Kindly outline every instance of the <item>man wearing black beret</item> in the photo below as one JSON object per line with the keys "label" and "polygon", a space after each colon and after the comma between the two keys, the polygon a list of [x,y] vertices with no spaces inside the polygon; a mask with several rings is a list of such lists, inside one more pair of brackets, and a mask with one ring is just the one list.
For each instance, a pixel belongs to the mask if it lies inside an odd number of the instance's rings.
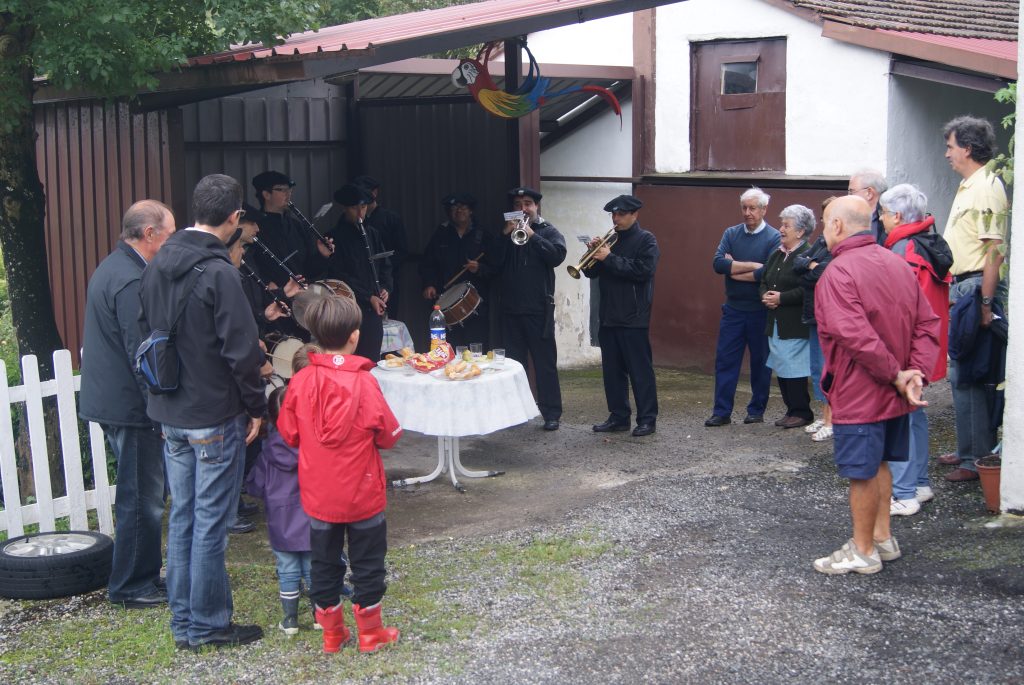
{"label": "man wearing black beret", "polygon": [[407,246],[406,229],[400,215],[391,209],[381,206],[380,199],[381,183],[374,178],[367,175],[355,177],[351,183],[364,189],[371,196],[364,222],[376,230],[384,250],[393,252],[389,260],[392,282],[388,307],[393,316],[398,316],[399,301],[398,296],[401,289],[400,275],[408,251]]}
{"label": "man wearing black beret", "polygon": [[445,285],[458,274],[462,273],[449,288],[454,288],[465,282],[471,283],[480,297],[480,302],[473,313],[448,330],[447,341],[454,346],[466,345],[477,342],[481,343],[484,349],[489,349],[489,298],[488,282],[491,272],[490,267],[479,256],[490,252],[489,244],[483,231],[476,225],[473,214],[477,199],[467,193],[456,193],[445,196],[441,202],[449,218],[438,226],[425,249],[419,270],[423,285],[422,296],[433,304],[441,295]]}
{"label": "man wearing black beret", "polygon": [[[327,259],[327,277],[344,281],[352,290],[363,314],[359,342],[355,353],[376,362],[380,359],[383,336],[383,320],[392,284],[390,265],[387,258],[373,258],[384,251],[377,231],[371,226],[364,223],[366,209],[372,198],[362,187],[352,184],[347,184],[336,191],[333,197],[335,202],[342,207],[343,213],[329,235],[335,248]],[[325,257],[328,250],[318,243]]]}
{"label": "man wearing black beret", "polygon": [[631,384],[636,405],[636,427],[631,434],[637,438],[655,433],[658,405],[649,334],[655,271],[660,254],[655,235],[641,228],[637,218],[643,202],[631,195],[620,195],[606,204],[604,210],[611,213],[616,237],[614,245],[600,244],[601,238],[591,240],[590,249],[596,248],[593,266],[582,271],[587,277],[599,279],[599,342],[602,353],[602,365],[605,393],[610,415],[605,422],[593,426],[594,432],[613,432],[629,430],[631,414],[628,392]]}
{"label": "man wearing black beret", "polygon": [[527,241],[519,246],[510,237],[517,222],[506,222],[503,234],[494,241],[494,247],[487,261],[500,275],[503,341],[508,356],[526,365],[529,356],[534,364],[538,406],[544,421],[544,430],[558,430],[562,408],[560,388],[557,370],[557,350],[554,332],[554,269],[564,261],[567,252],[564,238],[558,230],[539,215],[542,194],[528,187],[516,187],[507,192],[513,210],[524,212],[527,218],[525,229]]}
{"label": "man wearing black beret", "polygon": [[[293,273],[304,277],[308,281],[316,280],[324,268],[325,262],[318,252],[312,235],[288,209],[295,183],[285,173],[269,170],[257,175],[251,180],[262,212],[257,220],[260,230],[258,238],[271,252],[284,262]],[[251,262],[264,280],[277,286],[291,290],[297,289],[299,284],[289,283],[289,275],[275,261],[257,248],[251,255]]]}

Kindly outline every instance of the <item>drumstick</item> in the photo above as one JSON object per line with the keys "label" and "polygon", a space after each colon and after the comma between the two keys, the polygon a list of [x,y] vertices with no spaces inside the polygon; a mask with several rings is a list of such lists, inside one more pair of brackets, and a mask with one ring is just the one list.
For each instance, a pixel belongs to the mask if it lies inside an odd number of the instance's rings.
{"label": "drumstick", "polygon": [[[467,265],[454,276],[443,286],[442,291],[446,290],[460,277],[467,271],[468,265]],[[477,261],[483,257],[485,253],[481,252],[477,257],[470,261]]]}

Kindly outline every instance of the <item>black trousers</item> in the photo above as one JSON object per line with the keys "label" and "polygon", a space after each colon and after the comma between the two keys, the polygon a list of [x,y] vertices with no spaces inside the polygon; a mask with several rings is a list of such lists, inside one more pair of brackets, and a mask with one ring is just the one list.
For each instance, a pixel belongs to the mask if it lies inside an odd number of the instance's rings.
{"label": "black trousers", "polygon": [[618,421],[629,424],[631,414],[628,392],[631,384],[637,409],[636,414],[638,425],[656,423],[658,410],[656,386],[648,328],[600,327],[598,336],[602,355],[602,366],[604,386],[609,413]]}
{"label": "black trousers", "polygon": [[353,602],[364,608],[379,603],[386,590],[385,574],[385,558],[387,550],[386,522],[382,513],[368,520],[351,523],[330,523],[311,518],[310,542],[311,548],[311,599],[323,609],[339,604],[346,568],[342,555],[347,537],[348,559],[352,570]]}
{"label": "black trousers", "polygon": [[479,307],[476,312],[465,319],[461,323],[448,327],[446,334],[446,339],[453,347],[464,346],[468,348],[471,343],[482,343],[484,353],[490,349],[489,338],[489,317],[487,311],[480,312]]}
{"label": "black trousers", "polygon": [[787,409],[786,416],[794,416],[813,421],[813,413],[810,408],[810,396],[808,390],[808,377],[794,378],[785,378],[777,377],[777,382]]}
{"label": "black trousers", "polygon": [[360,338],[355,353],[376,362],[381,359],[381,349],[383,342],[383,318],[375,312],[372,307],[363,307],[362,312],[362,323],[360,327]]}
{"label": "black trousers", "polygon": [[[545,339],[545,314],[515,315],[504,314],[502,318],[502,327],[506,356],[515,360],[526,366],[528,357],[532,359],[534,367],[538,407],[544,420],[559,420],[562,413],[562,406],[557,367],[557,350],[553,332]],[[553,322],[548,329],[553,331]]]}

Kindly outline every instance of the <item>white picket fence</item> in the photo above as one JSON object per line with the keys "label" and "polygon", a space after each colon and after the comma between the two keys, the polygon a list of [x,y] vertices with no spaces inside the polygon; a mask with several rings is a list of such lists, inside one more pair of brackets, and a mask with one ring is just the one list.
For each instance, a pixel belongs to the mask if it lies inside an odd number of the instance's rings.
{"label": "white picket fence", "polygon": [[[5,363],[0,360],[0,481],[5,506],[0,512],[0,531],[6,531],[9,538],[23,535],[27,524],[38,524],[40,532],[55,531],[57,518],[68,517],[71,530],[88,530],[88,510],[96,510],[100,532],[112,535],[114,530],[112,506],[117,488],[108,482],[104,436],[99,424],[89,422],[90,449],[95,483],[95,489],[86,490],[83,476],[76,394],[80,387],[81,377],[73,373],[70,351],[58,350],[53,353],[55,376],[52,380],[40,381],[36,355],[28,355],[22,358],[22,386],[8,386]],[[26,403],[27,426],[21,426],[21,430],[28,429],[36,502],[23,505],[19,488],[11,412],[1,410],[19,403]],[[54,498],[51,484],[44,421],[43,398],[57,396],[60,438],[67,495]]]}

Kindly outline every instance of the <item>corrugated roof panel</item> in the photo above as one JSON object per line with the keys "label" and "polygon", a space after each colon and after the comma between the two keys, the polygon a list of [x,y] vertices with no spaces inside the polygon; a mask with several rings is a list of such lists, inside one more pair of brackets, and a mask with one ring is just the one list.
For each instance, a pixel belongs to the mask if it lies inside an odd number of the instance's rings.
{"label": "corrugated roof panel", "polygon": [[916,40],[949,48],[962,50],[1008,60],[1016,61],[1018,52],[1018,41],[1013,41],[949,36],[925,33],[876,29],[881,33]]}
{"label": "corrugated roof panel", "polygon": [[227,52],[190,58],[190,65],[204,65],[222,62],[265,58],[276,55],[308,54],[318,52],[334,52],[342,50],[366,50],[373,47],[417,37],[443,34],[454,30],[498,24],[527,16],[539,16],[556,12],[613,4],[617,0],[487,0],[482,2],[366,20],[292,35],[281,45],[266,49],[262,44],[238,46]]}

